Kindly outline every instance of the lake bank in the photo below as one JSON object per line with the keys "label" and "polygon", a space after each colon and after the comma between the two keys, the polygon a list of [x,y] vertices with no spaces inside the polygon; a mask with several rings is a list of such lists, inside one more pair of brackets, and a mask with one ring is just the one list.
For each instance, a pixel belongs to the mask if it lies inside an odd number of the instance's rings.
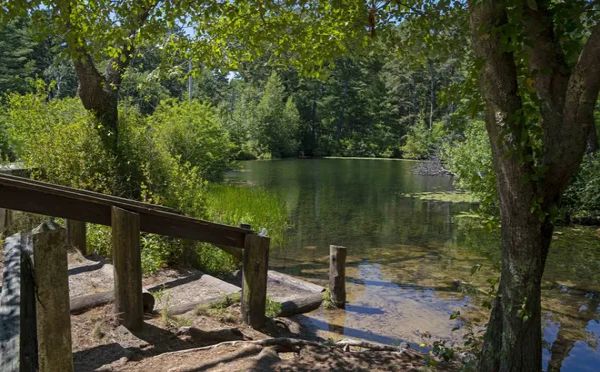
{"label": "lake bank", "polygon": [[[242,172],[231,173],[227,179],[261,187],[284,199],[292,228],[287,231],[284,249],[272,251],[271,265],[278,270],[317,281],[327,279],[328,244],[346,245],[349,249],[348,268],[348,310],[343,312],[319,310],[306,316],[315,331],[335,337],[353,336],[388,343],[409,341],[417,345],[437,338],[450,344],[461,342],[466,322],[483,323],[487,321],[487,310],[483,305],[485,299],[469,290],[486,291],[489,287],[488,279],[496,277],[500,255],[497,234],[455,216],[470,209],[468,204],[433,201],[407,197],[403,194],[453,191],[451,178],[446,176],[425,176],[412,173],[415,162],[347,159],[313,159],[309,161],[299,160],[244,162]],[[544,364],[587,367],[600,361],[600,351],[595,343],[600,337],[597,287],[589,284],[600,283],[600,241],[593,228],[577,228],[573,230],[558,229],[548,260],[544,293]],[[573,346],[568,350],[558,350],[565,342]],[[471,268],[481,264],[479,271],[471,276]],[[449,319],[458,310],[461,316]]]}

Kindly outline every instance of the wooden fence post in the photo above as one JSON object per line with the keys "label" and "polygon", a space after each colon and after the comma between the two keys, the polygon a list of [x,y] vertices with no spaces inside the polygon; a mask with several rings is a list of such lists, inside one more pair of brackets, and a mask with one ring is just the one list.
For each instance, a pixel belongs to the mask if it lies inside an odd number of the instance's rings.
{"label": "wooden fence post", "polygon": [[9,372],[37,371],[38,364],[37,351],[36,310],[32,263],[29,252],[25,249],[26,242],[21,233],[5,238],[4,249],[4,257],[3,286],[0,298],[0,371]]}
{"label": "wooden fence post", "polygon": [[242,281],[242,298],[241,309],[243,321],[247,324],[254,328],[261,328],[265,323],[265,316],[267,285],[267,280],[268,262],[270,239],[252,233],[248,233],[245,238],[245,244],[243,252]]}
{"label": "wooden fence post", "polygon": [[69,293],[68,280],[68,272],[67,249],[65,242],[65,231],[60,226],[53,222],[45,222],[33,230],[31,235],[33,247],[34,269],[36,288],[36,306],[38,341],[39,368],[40,372],[64,371],[68,372],[73,370]]}
{"label": "wooden fence post", "polygon": [[345,264],[347,252],[346,247],[334,245],[330,245],[330,257],[329,280],[330,300],[337,308],[344,308],[346,300],[345,279]]}
{"label": "wooden fence post", "polygon": [[66,219],[66,228],[67,244],[71,247],[78,249],[82,255],[87,255],[86,228],[86,223],[81,221]]}
{"label": "wooden fence post", "polygon": [[6,234],[12,223],[12,212],[10,209],[0,208],[0,233],[2,233]]}
{"label": "wooden fence post", "polygon": [[115,311],[121,324],[131,330],[138,330],[142,328],[143,324],[142,275],[141,264],[140,237],[140,219],[139,214],[113,206],[111,215],[112,233],[112,244],[114,272]]}

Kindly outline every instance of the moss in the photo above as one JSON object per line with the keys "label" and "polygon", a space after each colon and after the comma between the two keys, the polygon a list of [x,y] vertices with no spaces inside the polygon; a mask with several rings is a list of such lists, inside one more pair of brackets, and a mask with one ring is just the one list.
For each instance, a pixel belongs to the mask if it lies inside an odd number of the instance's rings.
{"label": "moss", "polygon": [[400,195],[404,197],[414,198],[425,201],[449,202],[450,203],[478,203],[477,198],[473,194],[464,192],[422,192],[418,193],[404,193]]}
{"label": "moss", "polygon": [[322,301],[323,308],[327,310],[331,310],[336,309],[336,307],[331,300],[331,294],[329,289],[327,289],[322,293],[323,303]]}
{"label": "moss", "polygon": [[266,304],[265,315],[270,318],[273,318],[279,315],[281,312],[282,305],[278,302],[267,296],[266,300]]}

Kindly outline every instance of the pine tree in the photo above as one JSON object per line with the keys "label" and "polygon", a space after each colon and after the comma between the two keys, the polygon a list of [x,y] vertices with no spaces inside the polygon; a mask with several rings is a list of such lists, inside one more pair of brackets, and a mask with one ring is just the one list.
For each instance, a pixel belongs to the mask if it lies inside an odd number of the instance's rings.
{"label": "pine tree", "polygon": [[32,54],[35,44],[30,36],[25,22],[21,20],[17,20],[0,27],[0,94],[4,94],[8,92],[16,92],[23,93],[29,90],[30,84],[29,79],[34,77],[35,71],[35,62],[32,58]]}
{"label": "pine tree", "polygon": [[298,130],[299,114],[292,99],[288,99],[288,103],[284,103],[286,99],[286,95],[284,87],[281,80],[277,74],[273,73],[269,78],[265,86],[264,92],[256,109],[256,119],[254,127],[254,132],[258,140],[259,147],[263,153],[269,152],[272,157],[288,157],[296,154],[298,146],[297,135]]}

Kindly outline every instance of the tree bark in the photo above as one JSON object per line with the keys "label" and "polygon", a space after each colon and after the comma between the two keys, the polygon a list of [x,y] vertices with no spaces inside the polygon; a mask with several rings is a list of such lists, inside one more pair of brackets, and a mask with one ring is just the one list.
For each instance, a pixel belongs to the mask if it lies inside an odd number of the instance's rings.
{"label": "tree bark", "polygon": [[486,126],[490,139],[500,201],[502,265],[498,296],[495,300],[484,342],[479,368],[483,371],[541,371],[541,280],[553,230],[550,213],[581,161],[593,120],[593,110],[600,85],[600,68],[596,62],[600,57],[600,25],[593,26],[590,38],[583,48],[576,66],[569,71],[553,30],[551,15],[545,2],[541,1],[533,8],[524,2],[524,16],[520,22],[527,40],[523,51],[527,54],[528,67],[540,105],[543,134],[543,150],[539,164],[535,162],[533,142],[529,136],[528,119],[523,113],[523,104],[517,80],[516,57],[512,48],[508,48],[502,34],[509,22],[508,5],[503,1],[484,0],[470,2],[470,24],[476,56],[483,61],[480,83],[486,106]]}

